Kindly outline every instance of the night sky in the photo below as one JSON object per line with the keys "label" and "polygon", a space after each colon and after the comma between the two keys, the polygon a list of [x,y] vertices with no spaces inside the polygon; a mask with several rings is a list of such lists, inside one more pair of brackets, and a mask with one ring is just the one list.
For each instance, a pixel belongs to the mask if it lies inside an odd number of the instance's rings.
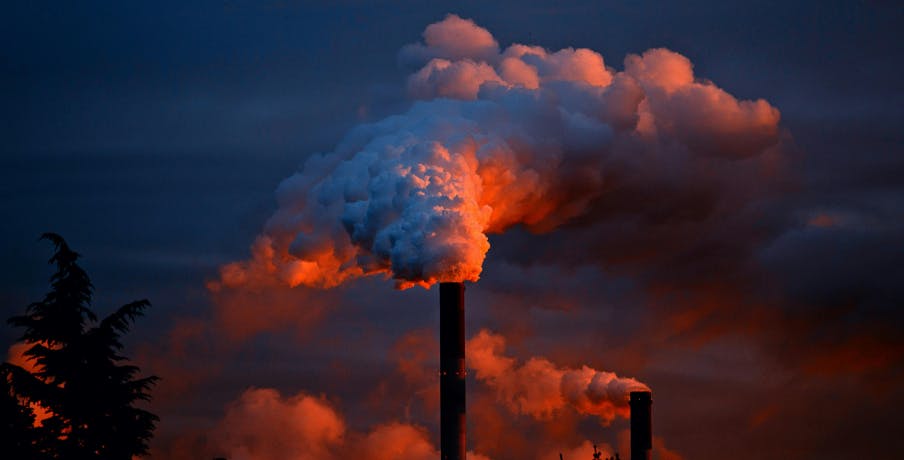
{"label": "night sky", "polygon": [[[335,288],[291,287],[278,280],[231,282],[221,269],[237,261],[252,277],[255,241],[278,217],[277,188],[284,192],[311,155],[342,150],[361,131],[393,115],[438,110],[435,98],[450,96],[449,110],[469,110],[462,100],[503,98],[494,81],[470,95],[448,93],[432,79],[423,88],[409,80],[434,52],[421,34],[453,13],[489,31],[503,51],[515,42],[547,49],[587,48],[601,54],[609,73],[627,72],[626,57],[662,47],[687,58],[699,87],[717,87],[738,100],[763,101],[781,113],[770,130],[749,132],[746,119],[719,131],[702,126],[697,101],[652,108],[675,122],[657,127],[658,147],[650,152],[621,138],[615,121],[606,127],[605,152],[616,151],[596,192],[574,212],[554,221],[520,221],[492,233],[480,280],[467,286],[468,334],[499,345],[513,367],[496,379],[475,368],[469,379],[469,447],[478,459],[590,458],[588,441],[626,458],[627,419],[541,399],[532,385],[555,373],[587,367],[643,381],[654,392],[654,459],[898,458],[904,447],[898,410],[904,406],[904,53],[904,7],[895,1],[871,1],[505,2],[337,2],[331,6],[295,1],[9,3],[0,12],[0,246],[3,257],[0,298],[4,318],[20,313],[48,289],[50,244],[36,240],[44,232],[58,232],[79,252],[96,289],[95,309],[103,313],[134,299],[147,298],[154,304],[129,335],[126,353],[147,373],[161,376],[149,408],[162,418],[151,446],[153,458],[326,459],[436,458],[438,439],[438,288],[396,290],[390,276],[353,277]],[[587,129],[563,137],[586,157],[601,149]],[[575,172],[559,210],[587,186]],[[549,86],[569,108],[569,82]],[[8,348],[21,332],[5,326],[0,344]]]}

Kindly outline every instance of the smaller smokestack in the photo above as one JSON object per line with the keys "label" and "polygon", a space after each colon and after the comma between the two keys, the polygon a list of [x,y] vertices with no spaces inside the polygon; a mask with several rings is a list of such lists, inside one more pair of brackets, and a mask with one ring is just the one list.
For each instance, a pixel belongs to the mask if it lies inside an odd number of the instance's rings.
{"label": "smaller smokestack", "polygon": [[635,391],[630,393],[630,424],[631,460],[651,460],[652,456],[652,393],[648,391]]}

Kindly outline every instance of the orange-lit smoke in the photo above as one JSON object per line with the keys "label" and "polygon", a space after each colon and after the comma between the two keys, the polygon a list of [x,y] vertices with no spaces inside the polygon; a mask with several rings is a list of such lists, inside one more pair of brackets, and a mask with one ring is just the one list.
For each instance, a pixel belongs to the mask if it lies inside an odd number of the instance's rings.
{"label": "orange-lit smoke", "polygon": [[[365,433],[351,432],[339,411],[326,399],[301,393],[290,397],[284,397],[275,389],[253,388],[245,391],[239,398],[228,406],[225,416],[209,435],[211,455],[220,455],[233,460],[335,460],[351,458],[362,460],[438,460],[439,453],[429,439],[430,435],[424,428],[394,421],[380,424]],[[486,457],[468,452],[468,460],[490,460]]]}
{"label": "orange-lit smoke", "polygon": [[475,373],[477,379],[485,383],[495,390],[500,401],[513,413],[529,415],[539,419],[548,419],[567,406],[582,414],[597,416],[605,426],[618,417],[628,418],[630,414],[628,400],[630,391],[650,391],[647,386],[632,378],[622,378],[611,372],[598,371],[586,366],[577,369],[561,368],[543,357],[533,357],[521,364],[511,357],[505,355],[505,338],[483,330],[467,342],[467,364]]}
{"label": "orange-lit smoke", "polygon": [[342,443],[346,428],[344,421],[333,409],[327,401],[303,394],[284,399],[275,389],[249,389],[242,394],[240,398],[229,406],[224,418],[215,433],[215,444],[231,459],[273,460],[287,458],[302,460],[316,460],[329,458],[333,450]]}
{"label": "orange-lit smoke", "polygon": [[[356,277],[379,274],[393,277],[400,288],[446,281],[477,281],[489,246],[487,235],[521,225],[538,232],[549,231],[587,212],[590,204],[604,195],[611,181],[629,180],[652,190],[681,189],[681,183],[695,181],[688,171],[709,171],[710,175],[762,154],[779,141],[779,111],[763,100],[740,101],[711,82],[695,78],[690,60],[664,48],[626,57],[622,71],[607,66],[601,54],[584,48],[554,51],[516,43],[503,50],[490,32],[467,20],[451,15],[425,29],[423,42],[404,47],[399,60],[420,67],[408,80],[409,93],[416,101],[407,112],[354,128],[331,154],[310,156],[301,171],[283,181],[277,190],[278,208],[253,246],[250,260],[225,265],[214,288],[266,283],[329,288]],[[606,220],[606,213],[593,213],[591,219]],[[730,167],[734,174],[744,172],[744,165]]]}

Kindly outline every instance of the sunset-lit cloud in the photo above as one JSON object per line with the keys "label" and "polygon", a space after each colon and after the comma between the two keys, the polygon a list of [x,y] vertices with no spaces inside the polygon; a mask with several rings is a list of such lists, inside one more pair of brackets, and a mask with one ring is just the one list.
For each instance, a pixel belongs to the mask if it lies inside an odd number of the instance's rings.
{"label": "sunset-lit cloud", "polygon": [[[398,287],[428,286],[438,281],[477,281],[490,246],[487,236],[519,225],[543,233],[576,220],[595,225],[617,224],[626,217],[635,225],[661,209],[661,202],[632,199],[607,212],[598,204],[622,199],[621,189],[678,194],[670,200],[702,198],[726,202],[719,210],[728,220],[745,213],[728,201],[739,193],[746,198],[769,193],[779,156],[779,111],[764,100],[739,100],[711,82],[695,78],[688,58],[664,48],[626,57],[624,72],[607,67],[600,53],[584,48],[549,51],[540,47],[514,44],[502,51],[490,32],[470,21],[451,14],[424,31],[424,42],[406,47],[400,54],[405,62],[418,62],[423,66],[409,78],[409,91],[418,100],[406,112],[352,129],[332,153],[311,156],[300,171],[283,181],[277,192],[279,207],[253,246],[251,259],[223,266],[218,287],[276,282],[291,286],[333,287],[360,276],[381,275],[394,278]],[[672,210],[680,218],[688,211]]]}
{"label": "sunset-lit cloud", "polygon": [[218,449],[222,449],[228,458],[242,460],[274,460],[288,458],[303,460],[318,460],[328,458],[332,450],[341,442],[346,430],[345,423],[327,401],[302,394],[285,399],[274,389],[250,389],[229,406],[219,428],[215,432],[213,441]]}
{"label": "sunset-lit cloud", "polygon": [[[247,390],[236,400],[230,403],[223,418],[207,437],[210,453],[236,460],[335,460],[347,458],[366,460],[438,460],[439,453],[430,440],[430,435],[423,427],[394,421],[381,423],[364,432],[353,431],[335,405],[327,400],[302,393],[291,396],[283,396],[277,390],[266,388],[252,388]],[[468,460],[490,460],[484,456],[469,451]]]}
{"label": "sunset-lit cloud", "polygon": [[628,400],[630,391],[650,391],[647,386],[633,378],[622,378],[611,372],[598,371],[586,366],[576,369],[561,368],[543,357],[533,357],[523,363],[519,363],[513,358],[505,355],[505,339],[501,336],[482,330],[467,342],[467,356],[468,368],[474,370],[477,381],[483,382],[495,390],[500,401],[514,413],[529,415],[540,419],[553,417],[563,408],[570,407],[580,413],[598,417],[601,423],[608,425],[617,417],[629,418]]}
{"label": "sunset-lit cloud", "polygon": [[471,19],[465,19],[453,14],[448,14],[444,20],[428,25],[423,32],[424,43],[407,44],[400,52],[400,59],[418,66],[425,64],[429,60],[436,58],[451,60],[471,59],[485,61],[493,61],[499,52],[499,44],[490,32],[476,24]]}

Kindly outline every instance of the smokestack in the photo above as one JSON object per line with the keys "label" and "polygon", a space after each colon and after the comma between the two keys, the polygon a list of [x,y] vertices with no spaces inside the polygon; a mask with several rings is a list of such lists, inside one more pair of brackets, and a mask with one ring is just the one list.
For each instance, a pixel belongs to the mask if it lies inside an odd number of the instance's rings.
{"label": "smokestack", "polygon": [[466,425],[465,410],[466,406],[465,379],[466,374],[465,363],[464,284],[459,282],[442,282],[440,286],[440,368],[441,428],[441,460],[465,460],[466,450]]}
{"label": "smokestack", "polygon": [[630,424],[631,460],[651,460],[652,448],[652,393],[648,391],[635,391],[630,393]]}

